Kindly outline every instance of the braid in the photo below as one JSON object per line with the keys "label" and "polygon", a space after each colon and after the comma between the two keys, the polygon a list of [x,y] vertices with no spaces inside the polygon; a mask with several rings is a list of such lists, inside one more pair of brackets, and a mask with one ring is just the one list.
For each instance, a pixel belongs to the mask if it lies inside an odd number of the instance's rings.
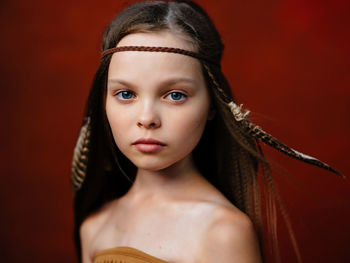
{"label": "braid", "polygon": [[209,63],[214,65],[220,67],[216,62],[198,53],[178,48],[166,47],[162,47],[142,46],[119,46],[121,47],[116,47],[108,49],[102,52],[101,57],[101,59],[107,55],[115,52],[132,51],[136,51],[157,52],[162,52],[175,53],[190,56]]}
{"label": "braid", "polygon": [[252,199],[253,195],[252,191],[253,189],[253,182],[256,178],[255,179],[255,174],[251,165],[251,161],[250,157],[247,152],[240,149],[239,153],[241,158],[241,166],[245,173],[241,173],[241,179],[243,192],[244,200],[244,204],[245,210],[252,219],[254,218],[254,212]]}
{"label": "braid", "polygon": [[241,173],[242,175],[240,168],[239,160],[238,158],[234,158],[233,163],[233,174],[232,179],[230,176],[231,184],[229,184],[233,186],[233,193],[235,201],[236,204],[239,209],[243,210],[244,205],[243,204],[242,184]]}

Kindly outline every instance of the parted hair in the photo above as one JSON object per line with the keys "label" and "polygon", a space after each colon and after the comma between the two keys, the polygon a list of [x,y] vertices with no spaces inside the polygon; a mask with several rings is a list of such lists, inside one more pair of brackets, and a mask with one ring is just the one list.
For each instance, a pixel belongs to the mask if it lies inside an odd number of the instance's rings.
{"label": "parted hair", "polygon": [[[119,13],[106,28],[103,35],[101,52],[114,48],[123,37],[129,34],[143,32],[154,32],[167,30],[185,39],[191,43],[196,52],[208,60],[201,60],[202,70],[213,105],[216,111],[214,118],[207,123],[200,141],[193,151],[193,159],[201,174],[226,196],[229,201],[249,216],[255,225],[261,243],[266,238],[262,237],[262,226],[267,225],[267,240],[271,240],[270,247],[274,250],[275,262],[279,261],[278,256],[275,207],[279,206],[290,233],[292,242],[299,261],[301,260],[287,216],[274,185],[268,162],[263,155],[257,138],[237,121],[227,105],[231,101],[235,101],[229,84],[222,72],[220,64],[224,48],[220,35],[207,13],[197,4],[191,1],[177,0],[175,1],[151,1],[139,2],[131,5]],[[79,231],[82,221],[91,213],[98,210],[103,204],[125,194],[131,186],[136,174],[137,169],[120,151],[114,142],[106,116],[105,107],[108,68],[112,54],[103,56],[94,78],[85,109],[82,132],[76,150],[80,153],[73,161],[80,164],[76,172],[79,180],[74,182],[78,186],[75,192],[74,203],[75,226],[74,231],[75,244],[78,257],[81,262],[81,247]],[[263,214],[267,218],[266,225],[262,223]],[[260,201],[262,194],[264,198],[264,206]],[[260,207],[264,207],[263,213]]]}

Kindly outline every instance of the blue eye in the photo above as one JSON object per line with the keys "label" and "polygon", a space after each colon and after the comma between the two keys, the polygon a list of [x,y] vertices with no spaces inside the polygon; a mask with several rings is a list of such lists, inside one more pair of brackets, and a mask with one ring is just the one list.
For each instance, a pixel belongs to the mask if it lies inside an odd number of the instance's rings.
{"label": "blue eye", "polygon": [[170,96],[172,100],[177,101],[181,100],[182,98],[186,97],[186,95],[180,92],[173,92],[171,93],[166,97]]}
{"label": "blue eye", "polygon": [[130,91],[121,91],[116,94],[116,95],[119,99],[126,100],[130,99],[134,96],[132,92]]}

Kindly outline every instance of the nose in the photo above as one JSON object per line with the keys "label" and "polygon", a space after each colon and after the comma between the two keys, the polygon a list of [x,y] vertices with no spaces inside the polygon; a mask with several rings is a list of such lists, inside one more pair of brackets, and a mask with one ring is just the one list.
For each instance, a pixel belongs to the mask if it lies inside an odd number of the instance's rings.
{"label": "nose", "polygon": [[161,124],[160,118],[156,111],[155,106],[150,103],[145,103],[142,108],[142,110],[139,115],[138,121],[137,122],[137,126],[141,128],[152,129],[158,128],[162,125]]}

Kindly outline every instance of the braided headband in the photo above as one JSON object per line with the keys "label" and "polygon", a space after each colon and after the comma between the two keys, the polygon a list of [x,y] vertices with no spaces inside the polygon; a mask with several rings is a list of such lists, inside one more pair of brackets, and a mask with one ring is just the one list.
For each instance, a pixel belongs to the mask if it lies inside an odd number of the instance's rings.
{"label": "braided headband", "polygon": [[178,48],[166,47],[162,47],[142,46],[120,46],[103,51],[101,55],[101,59],[107,55],[110,54],[117,52],[130,51],[137,51],[156,52],[160,52],[175,53],[184,55],[192,57],[209,63],[214,65],[219,66],[217,63],[210,59],[198,53]]}
{"label": "braided headband", "polygon": [[[260,140],[264,143],[289,156],[304,162],[330,171],[342,177],[345,177],[343,175],[325,163],[315,158],[297,151],[284,144],[271,135],[264,131],[258,126],[254,124],[247,118],[249,111],[247,110],[242,111],[242,105],[239,106],[233,102],[231,98],[227,96],[220,86],[211,72],[208,66],[204,64],[203,65],[215,87],[214,91],[222,102],[232,114],[234,120],[238,123],[241,128],[254,138]],[[79,190],[84,181],[87,170],[88,157],[90,149],[90,117],[87,117],[80,131],[80,134],[75,148],[73,156],[71,176],[73,186],[75,190]],[[218,64],[197,53],[177,48],[161,47],[131,46],[123,46],[105,50],[102,54],[101,59],[107,55],[115,52],[130,51],[166,52],[172,53],[176,53],[193,57],[194,58],[205,61],[220,67]]]}

